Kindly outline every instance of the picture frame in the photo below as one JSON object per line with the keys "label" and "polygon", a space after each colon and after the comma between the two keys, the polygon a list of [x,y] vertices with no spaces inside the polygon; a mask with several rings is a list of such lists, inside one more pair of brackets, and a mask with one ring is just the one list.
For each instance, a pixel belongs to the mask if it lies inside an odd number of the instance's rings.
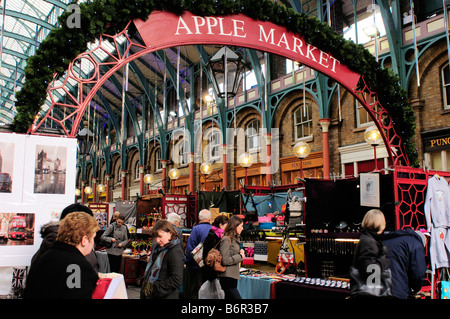
{"label": "picture frame", "polygon": [[360,205],[368,207],[375,207],[380,208],[380,177],[378,173],[360,173]]}

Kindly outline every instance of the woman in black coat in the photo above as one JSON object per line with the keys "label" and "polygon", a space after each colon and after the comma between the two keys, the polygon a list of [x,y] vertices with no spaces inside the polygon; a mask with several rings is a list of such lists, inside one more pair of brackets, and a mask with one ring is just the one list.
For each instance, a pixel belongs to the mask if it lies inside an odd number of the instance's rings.
{"label": "woman in black coat", "polygon": [[146,268],[145,275],[141,290],[141,299],[179,299],[178,290],[182,282],[184,265],[184,255],[179,243],[178,235],[171,223],[165,220],[158,220],[153,227],[152,234],[155,239],[156,245],[152,246],[152,251]]}
{"label": "woman in black coat", "polygon": [[[219,250],[219,246],[218,244],[223,236],[224,230],[228,222],[228,217],[225,215],[218,215],[215,219],[207,236],[203,244],[203,259],[204,261],[209,251],[215,247]],[[217,272],[212,268],[206,265],[202,269],[202,281],[204,282],[208,280],[212,281],[217,278]]]}
{"label": "woman in black coat", "polygon": [[75,212],[68,215],[60,223],[56,240],[52,246],[45,252],[40,257],[32,266],[28,275],[24,295],[24,299],[91,299],[98,280],[98,275],[85,257],[92,251],[94,243],[94,238],[98,229],[97,221],[91,216],[83,212]]}
{"label": "woman in black coat", "polygon": [[379,209],[372,209],[366,213],[362,222],[362,233],[360,237],[360,240],[356,248],[353,263],[353,267],[357,268],[365,280],[374,271],[369,268],[369,265],[378,265],[383,272],[389,265],[389,260],[386,256],[387,254],[387,250],[382,241],[384,240],[383,234],[386,224],[384,215]]}

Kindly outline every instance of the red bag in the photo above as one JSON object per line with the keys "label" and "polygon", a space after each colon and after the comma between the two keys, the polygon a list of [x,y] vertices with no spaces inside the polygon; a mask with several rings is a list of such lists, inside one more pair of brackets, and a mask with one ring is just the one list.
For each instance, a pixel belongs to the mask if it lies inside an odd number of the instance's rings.
{"label": "red bag", "polygon": [[112,280],[112,278],[102,278],[98,279],[96,287],[93,292],[92,297],[92,299],[104,299],[104,297]]}

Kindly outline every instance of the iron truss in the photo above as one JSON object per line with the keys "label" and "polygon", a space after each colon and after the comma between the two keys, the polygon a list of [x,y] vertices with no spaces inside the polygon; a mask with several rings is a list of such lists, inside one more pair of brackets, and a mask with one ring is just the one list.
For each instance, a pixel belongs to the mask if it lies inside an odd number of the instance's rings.
{"label": "iron truss", "polygon": [[37,48],[53,28],[58,26],[58,17],[64,12],[71,1],[69,0],[1,0],[0,4],[1,22],[2,26],[1,33],[0,91],[0,123],[11,124],[14,117],[15,111],[15,93],[21,89],[25,80],[25,69],[28,57],[34,55]]}

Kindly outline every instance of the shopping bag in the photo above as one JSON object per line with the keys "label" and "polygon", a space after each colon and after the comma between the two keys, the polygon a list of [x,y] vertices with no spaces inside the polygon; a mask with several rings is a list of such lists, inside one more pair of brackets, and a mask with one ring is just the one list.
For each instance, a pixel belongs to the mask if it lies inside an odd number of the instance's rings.
{"label": "shopping bag", "polygon": [[94,290],[92,295],[92,299],[128,299],[126,288],[124,280],[124,276],[122,274],[114,273],[106,273],[108,274],[99,273],[99,278],[96,286]]}
{"label": "shopping bag", "polygon": [[448,270],[447,268],[443,268],[439,274],[440,295],[440,299],[450,299],[450,281],[447,281],[450,279],[450,275]]}
{"label": "shopping bag", "polygon": [[390,268],[380,272],[380,277],[377,284],[367,282],[367,279],[363,279],[358,269],[352,266],[350,269],[350,296],[354,298],[355,297],[369,298],[370,297],[392,297],[392,280]]}
{"label": "shopping bag", "polygon": [[198,298],[201,299],[223,299],[225,298],[225,294],[222,288],[218,279],[214,279],[216,280],[207,280],[201,287],[198,293]]}
{"label": "shopping bag", "polygon": [[299,216],[303,210],[302,203],[302,202],[298,196],[294,196],[292,199],[292,200],[289,205],[289,210],[292,216],[293,213],[295,217],[298,213]]}
{"label": "shopping bag", "polygon": [[196,261],[200,268],[204,266],[203,255],[203,242],[201,242],[192,250],[191,255],[192,255],[194,260]]}
{"label": "shopping bag", "polygon": [[441,299],[450,299],[450,282],[448,281],[442,281],[440,282],[441,288]]}

